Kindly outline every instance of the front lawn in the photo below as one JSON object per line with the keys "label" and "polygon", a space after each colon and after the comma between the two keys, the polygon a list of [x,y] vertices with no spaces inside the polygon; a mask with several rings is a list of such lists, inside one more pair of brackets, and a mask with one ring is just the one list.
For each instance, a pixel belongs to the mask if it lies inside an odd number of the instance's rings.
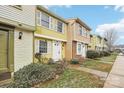
{"label": "front lawn", "polygon": [[80,66],[86,67],[92,69],[98,70],[106,72],[109,72],[111,70],[112,64],[104,63],[98,61],[100,60],[87,59],[86,59],[84,63],[82,63],[84,64]]}
{"label": "front lawn", "polygon": [[115,60],[117,55],[115,54],[111,54],[110,56],[98,58],[96,59],[86,59],[82,65],[82,66],[93,69],[102,71],[107,72],[109,72],[111,69],[112,65]]}
{"label": "front lawn", "polygon": [[50,81],[44,84],[41,84],[40,87],[43,88],[96,88],[103,87],[103,85],[104,81],[100,80],[100,78],[98,76],[94,75],[91,74],[86,72],[75,70],[70,69],[66,69],[63,74],[61,74],[59,78],[55,80]]}
{"label": "front lawn", "polygon": [[117,56],[118,55],[114,53],[109,56],[100,58],[96,58],[100,61],[103,62],[113,63],[115,60]]}

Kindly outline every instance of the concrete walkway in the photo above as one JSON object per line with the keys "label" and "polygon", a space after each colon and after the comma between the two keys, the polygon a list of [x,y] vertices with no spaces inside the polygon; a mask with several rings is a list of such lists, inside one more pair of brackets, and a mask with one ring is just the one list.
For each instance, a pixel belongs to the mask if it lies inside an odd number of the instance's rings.
{"label": "concrete walkway", "polygon": [[99,76],[101,80],[106,80],[108,74],[109,73],[100,71],[92,69],[91,69],[84,67],[69,67],[70,69],[74,69],[86,72]]}
{"label": "concrete walkway", "polygon": [[112,69],[108,76],[104,85],[104,88],[124,88],[124,56],[122,55],[117,56],[117,59],[116,59],[114,64],[113,65]]}

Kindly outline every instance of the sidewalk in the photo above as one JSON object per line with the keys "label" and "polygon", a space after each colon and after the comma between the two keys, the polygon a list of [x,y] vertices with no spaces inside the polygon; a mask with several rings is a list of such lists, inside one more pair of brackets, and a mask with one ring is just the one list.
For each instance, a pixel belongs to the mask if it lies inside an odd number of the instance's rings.
{"label": "sidewalk", "polygon": [[124,88],[124,56],[120,55],[118,56],[117,57],[117,58],[114,64],[113,65],[112,69],[108,76],[104,85],[104,88]]}

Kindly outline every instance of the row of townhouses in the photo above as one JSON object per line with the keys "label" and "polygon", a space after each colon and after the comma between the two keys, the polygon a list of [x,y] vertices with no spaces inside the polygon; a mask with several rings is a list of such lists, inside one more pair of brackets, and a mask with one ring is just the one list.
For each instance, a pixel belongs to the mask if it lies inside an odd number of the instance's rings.
{"label": "row of townhouses", "polygon": [[11,74],[24,66],[34,62],[38,62],[35,56],[36,53],[40,53],[44,55],[45,57],[54,59],[56,61],[60,59],[66,58],[67,60],[71,60],[71,59],[76,57],[77,56],[81,56],[85,58],[86,56],[87,49],[98,50],[106,49],[106,39],[103,38],[99,36],[94,35],[90,35],[91,29],[88,25],[78,18],[67,19],[67,20],[62,18],[59,16],[48,10],[42,6],[24,5],[8,5],[6,6],[0,6],[0,76],[3,76],[7,74],[11,77]]}
{"label": "row of townhouses", "polygon": [[90,35],[90,42],[88,46],[89,51],[90,50],[103,51],[107,51],[108,50],[107,43],[107,39],[102,37],[98,35]]}

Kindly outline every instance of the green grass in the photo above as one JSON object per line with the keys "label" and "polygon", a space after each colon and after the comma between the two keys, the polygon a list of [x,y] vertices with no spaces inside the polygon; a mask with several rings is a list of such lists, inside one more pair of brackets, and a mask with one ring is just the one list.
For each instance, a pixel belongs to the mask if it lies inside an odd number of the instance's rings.
{"label": "green grass", "polygon": [[63,74],[61,74],[59,78],[55,80],[50,81],[44,84],[41,84],[40,87],[43,88],[93,88],[97,87],[95,88],[103,87],[103,85],[104,81],[100,80],[100,78],[98,76],[94,75],[81,71],[73,70],[71,69],[67,69]]}
{"label": "green grass", "polygon": [[102,71],[107,72],[109,72],[111,70],[112,64],[109,63],[113,63],[115,60],[117,55],[116,54],[112,54],[112,55],[105,57],[103,57],[95,59],[86,59],[82,65],[82,66],[93,69]]}

